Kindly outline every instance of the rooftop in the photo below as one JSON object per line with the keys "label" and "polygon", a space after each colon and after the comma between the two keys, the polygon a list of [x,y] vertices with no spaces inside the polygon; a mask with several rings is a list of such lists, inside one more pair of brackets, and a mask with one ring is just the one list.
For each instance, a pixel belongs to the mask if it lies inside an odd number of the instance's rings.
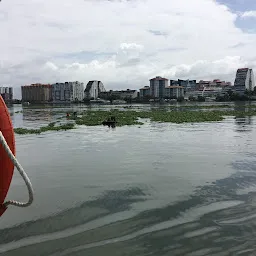
{"label": "rooftop", "polygon": [[35,83],[37,84],[26,85],[20,86],[23,87],[52,87],[52,85],[50,84],[45,84]]}
{"label": "rooftop", "polygon": [[181,89],[185,87],[181,86],[168,86],[165,88],[180,88]]}
{"label": "rooftop", "polygon": [[168,81],[168,79],[166,78],[164,78],[160,76],[156,76],[155,78],[150,79],[150,81],[153,80],[164,80]]}

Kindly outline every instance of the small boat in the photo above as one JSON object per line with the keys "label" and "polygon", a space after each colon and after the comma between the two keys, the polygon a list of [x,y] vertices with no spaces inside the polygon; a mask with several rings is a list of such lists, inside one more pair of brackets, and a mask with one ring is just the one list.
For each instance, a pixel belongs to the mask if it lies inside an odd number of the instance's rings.
{"label": "small boat", "polygon": [[116,121],[108,120],[106,120],[101,123],[104,125],[106,125],[111,126],[116,125]]}
{"label": "small boat", "polygon": [[110,127],[111,125],[111,127],[115,127],[117,122],[116,123],[116,118],[113,116],[112,116],[106,120],[105,120],[101,123],[105,126],[106,125]]}

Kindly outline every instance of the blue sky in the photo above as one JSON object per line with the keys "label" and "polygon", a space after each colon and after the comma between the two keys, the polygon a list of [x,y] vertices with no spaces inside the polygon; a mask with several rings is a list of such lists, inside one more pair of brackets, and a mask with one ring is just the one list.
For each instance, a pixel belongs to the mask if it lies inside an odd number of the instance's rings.
{"label": "blue sky", "polygon": [[[93,0],[56,0],[52,1],[38,0],[7,0],[0,3],[0,25],[1,29],[0,52],[0,84],[15,87],[15,91],[20,91],[20,86],[24,84],[39,83],[51,83],[77,80],[86,83],[90,80],[101,80],[107,89],[138,89],[148,84],[150,78],[159,75],[171,79],[213,79],[217,78],[233,82],[237,68],[244,67],[256,68],[255,46],[256,42],[256,0],[200,0],[181,0],[177,1],[163,0],[144,0],[124,1],[114,0],[110,1],[104,0],[97,1]],[[228,7],[224,9],[220,3]]]}
{"label": "blue sky", "polygon": [[[224,4],[230,8],[233,12],[240,13],[238,12],[255,11],[256,9],[256,0],[218,0],[219,3]],[[237,27],[238,27],[244,30],[243,31],[251,33],[256,32],[256,20],[254,17],[245,19],[238,17],[235,23]]]}
{"label": "blue sky", "polygon": [[227,5],[228,7],[234,11],[245,11],[256,10],[256,1],[254,0],[218,0],[217,2]]}

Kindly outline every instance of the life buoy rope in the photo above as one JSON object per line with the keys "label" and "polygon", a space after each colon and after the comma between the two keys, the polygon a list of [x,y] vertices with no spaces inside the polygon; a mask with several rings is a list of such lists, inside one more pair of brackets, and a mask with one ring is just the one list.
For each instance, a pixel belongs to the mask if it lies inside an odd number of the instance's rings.
{"label": "life buoy rope", "polygon": [[0,142],[3,147],[14,165],[17,169],[22,177],[26,185],[28,190],[29,198],[27,202],[20,202],[12,200],[7,201],[3,203],[3,206],[6,208],[10,205],[21,207],[26,207],[32,204],[32,203],[34,199],[34,194],[31,182],[23,168],[16,158],[12,152],[5,139],[1,131],[0,132]]}

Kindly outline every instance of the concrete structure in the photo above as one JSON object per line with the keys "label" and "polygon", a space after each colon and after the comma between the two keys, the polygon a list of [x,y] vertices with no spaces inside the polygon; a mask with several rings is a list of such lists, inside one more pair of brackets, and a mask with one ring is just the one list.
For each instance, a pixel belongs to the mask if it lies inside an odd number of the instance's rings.
{"label": "concrete structure", "polygon": [[154,78],[150,79],[150,94],[152,97],[159,98],[161,99],[165,97],[165,89],[168,85],[168,79],[160,77],[161,76],[157,76]]}
{"label": "concrete structure", "polygon": [[73,93],[71,93],[71,102],[82,102],[84,98],[84,83],[83,83],[76,81],[75,82],[71,82],[71,87],[73,88],[71,88]]}
{"label": "concrete structure", "polygon": [[200,80],[198,83],[197,89],[202,89],[206,87],[206,88],[211,87],[211,88],[218,87],[224,87],[233,85],[231,83],[231,82],[222,81],[219,79],[213,79],[215,80],[211,81]]}
{"label": "concrete structure", "polygon": [[139,88],[140,94],[140,98],[144,98],[150,96],[150,87],[148,86],[146,86],[144,87],[140,89]]}
{"label": "concrete structure", "polygon": [[84,84],[77,81],[73,82],[57,83],[56,83],[52,85],[52,99],[53,103],[61,103],[78,102],[82,102],[84,97]]}
{"label": "concrete structure", "polygon": [[87,99],[96,99],[98,98],[100,93],[105,92],[106,92],[105,88],[102,82],[101,81],[93,80],[88,82],[84,91],[84,98]]}
{"label": "concrete structure", "polygon": [[231,92],[235,92],[235,87],[233,86],[224,86],[226,87],[222,87],[222,91],[221,94],[223,94],[223,95],[230,92],[231,90]]}
{"label": "concrete structure", "polygon": [[30,84],[32,85],[27,85],[21,86],[22,96],[22,101],[25,102],[38,103],[42,103],[51,102],[52,100],[52,86],[49,84]]}
{"label": "concrete structure", "polygon": [[170,86],[181,86],[183,87],[185,92],[187,91],[196,90],[196,80],[188,80],[190,79],[184,80],[179,79],[177,80],[170,80]]}
{"label": "concrete structure", "polygon": [[11,103],[13,100],[13,88],[11,87],[0,87],[0,93],[2,97],[6,104],[7,103]]}
{"label": "concrete structure", "polygon": [[101,92],[99,96],[101,97],[99,98],[107,99],[112,96],[113,97],[117,98],[118,99],[134,99],[138,97],[138,91],[136,90],[132,90],[128,89],[126,90],[121,90],[117,91],[119,90],[114,91],[110,90],[110,91]]}
{"label": "concrete structure", "polygon": [[248,68],[241,68],[237,70],[236,75],[235,82],[234,80],[235,91],[240,94],[244,94],[244,93],[246,90],[251,91],[253,91],[255,86],[255,81],[254,77],[253,70]]}
{"label": "concrete structure", "polygon": [[215,87],[203,87],[205,88],[201,88],[197,90],[189,92],[186,94],[186,98],[190,97],[188,96],[196,97],[200,96],[205,97],[210,97],[214,98],[219,95],[223,94],[223,90],[220,86],[219,88]]}
{"label": "concrete structure", "polygon": [[171,98],[175,98],[184,97],[184,87],[180,86],[169,86],[165,88],[165,97]]}

